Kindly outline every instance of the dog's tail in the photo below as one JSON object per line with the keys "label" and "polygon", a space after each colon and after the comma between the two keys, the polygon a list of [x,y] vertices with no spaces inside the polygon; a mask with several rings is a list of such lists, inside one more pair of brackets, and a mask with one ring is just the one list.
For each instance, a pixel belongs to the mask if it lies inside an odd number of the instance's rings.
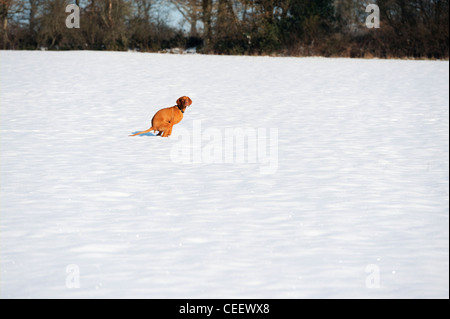
{"label": "dog's tail", "polygon": [[150,129],[136,133],[137,134],[129,135],[130,136],[136,136],[142,134],[148,133],[153,130],[153,131],[155,130],[152,126]]}

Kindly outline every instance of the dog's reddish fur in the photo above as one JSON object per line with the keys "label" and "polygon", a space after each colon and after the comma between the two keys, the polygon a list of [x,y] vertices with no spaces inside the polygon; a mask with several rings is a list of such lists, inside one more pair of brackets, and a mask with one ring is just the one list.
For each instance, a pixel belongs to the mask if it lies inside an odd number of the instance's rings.
{"label": "dog's reddish fur", "polygon": [[167,108],[162,109],[157,112],[152,119],[152,125],[150,129],[131,135],[129,136],[134,136],[154,131],[154,132],[159,131],[158,136],[167,137],[171,135],[173,126],[178,123],[183,119],[183,114],[187,107],[192,104],[192,100],[188,96],[183,96],[178,99],[175,106]]}

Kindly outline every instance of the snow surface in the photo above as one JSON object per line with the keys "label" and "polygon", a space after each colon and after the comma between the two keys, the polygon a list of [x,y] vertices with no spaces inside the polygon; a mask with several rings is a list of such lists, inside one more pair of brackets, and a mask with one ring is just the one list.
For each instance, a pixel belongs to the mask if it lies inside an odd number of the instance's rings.
{"label": "snow surface", "polygon": [[[348,59],[248,57],[101,52],[1,52],[0,57],[0,117],[1,184],[0,211],[0,297],[5,298],[404,298],[449,298],[449,61],[354,60]],[[152,116],[159,108],[172,106],[180,95],[189,95],[194,102],[168,139],[148,135],[129,138],[129,133],[149,129]],[[241,133],[245,133],[245,154],[239,154],[232,141],[242,140]]]}

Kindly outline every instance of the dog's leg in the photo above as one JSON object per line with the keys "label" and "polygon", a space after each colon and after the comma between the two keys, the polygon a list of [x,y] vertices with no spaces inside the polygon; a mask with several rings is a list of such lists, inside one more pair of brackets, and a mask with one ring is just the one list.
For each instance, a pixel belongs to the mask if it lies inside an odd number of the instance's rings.
{"label": "dog's leg", "polygon": [[169,137],[171,134],[173,125],[169,124],[168,124],[165,130],[163,135],[161,136],[164,137]]}
{"label": "dog's leg", "polygon": [[166,136],[170,136],[172,133],[173,126],[174,125],[170,126],[170,128],[168,132],[168,135]]}
{"label": "dog's leg", "polygon": [[163,137],[167,137],[168,132],[169,133],[171,126],[169,123],[160,123],[158,127],[158,129],[160,132],[160,134],[157,134]]}

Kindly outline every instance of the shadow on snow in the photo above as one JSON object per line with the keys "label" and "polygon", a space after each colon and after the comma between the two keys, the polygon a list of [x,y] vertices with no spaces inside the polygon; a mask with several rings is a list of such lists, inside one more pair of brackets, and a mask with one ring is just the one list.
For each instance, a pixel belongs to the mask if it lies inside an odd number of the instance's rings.
{"label": "shadow on snow", "polygon": [[[156,136],[156,135],[150,132],[146,133],[144,133],[136,136]],[[132,132],[132,134],[136,134],[142,131],[134,131],[136,132]]]}

